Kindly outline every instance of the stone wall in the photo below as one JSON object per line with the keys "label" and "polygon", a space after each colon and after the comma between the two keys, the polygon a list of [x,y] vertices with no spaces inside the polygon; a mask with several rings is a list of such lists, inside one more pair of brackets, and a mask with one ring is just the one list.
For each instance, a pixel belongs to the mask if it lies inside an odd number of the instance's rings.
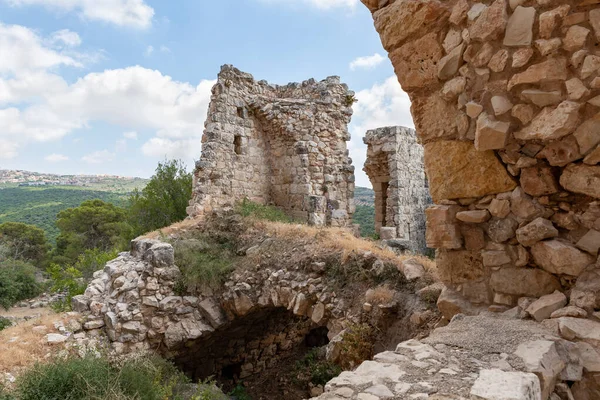
{"label": "stone wall", "polygon": [[423,161],[423,147],[418,143],[415,130],[403,127],[386,127],[368,131],[363,140],[368,147],[364,170],[369,177],[375,192],[375,229],[380,235],[382,239],[400,241],[404,247],[412,251],[422,253],[426,250],[425,233],[425,217],[424,213],[427,206],[431,204],[427,180],[425,175]]}
{"label": "stone wall", "polygon": [[229,205],[244,198],[263,204],[272,204],[282,208],[293,218],[316,225],[348,226],[354,211],[354,168],[349,157],[346,143],[350,138],[347,126],[351,119],[354,93],[336,77],[330,77],[320,82],[313,80],[279,86],[256,80],[250,75],[227,65],[222,67],[217,83],[213,88],[203,139],[202,155],[196,165],[193,194],[187,214],[198,217],[213,209]]}
{"label": "stone wall", "polygon": [[583,278],[576,282],[585,270],[595,271],[600,243],[600,122],[600,56],[597,49],[600,36],[600,7],[595,0],[506,0],[484,1],[462,0],[362,0],[372,12],[376,28],[393,64],[401,85],[410,95],[417,134],[425,148],[425,164],[433,199],[437,205],[427,210],[427,244],[438,249],[437,266],[446,285],[474,303],[513,307],[520,296],[540,296],[558,289],[569,294],[571,303],[592,311],[596,306],[587,294]]}

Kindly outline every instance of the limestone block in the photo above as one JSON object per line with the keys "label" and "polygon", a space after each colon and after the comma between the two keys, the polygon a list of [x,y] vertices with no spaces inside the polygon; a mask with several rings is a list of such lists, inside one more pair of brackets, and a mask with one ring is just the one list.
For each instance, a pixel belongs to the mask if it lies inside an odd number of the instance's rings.
{"label": "limestone block", "polygon": [[559,324],[559,328],[561,336],[568,340],[576,340],[585,342],[593,346],[596,350],[600,348],[600,323],[592,320],[568,317],[558,318]]}
{"label": "limestone block", "polygon": [[525,168],[521,170],[520,182],[524,192],[530,195],[537,197],[556,193],[559,191],[559,187],[550,168],[539,166],[534,166],[536,167]]}
{"label": "limestone block", "polygon": [[597,255],[600,248],[600,232],[591,228],[576,244],[577,247],[595,256]]}
{"label": "limestone block", "polygon": [[556,291],[554,293],[540,297],[540,298],[532,303],[526,310],[533,318],[539,322],[543,320],[551,317],[552,313],[564,307],[567,303],[567,298],[563,293]]}
{"label": "limestone block", "polygon": [[[434,33],[431,33],[413,42],[408,43],[390,53],[390,59],[394,67],[399,80],[406,90],[422,87],[437,82],[438,72],[438,63],[442,58],[443,50]],[[460,51],[460,46],[456,48]]]}
{"label": "limestone block", "polygon": [[508,89],[510,90],[517,85],[526,84],[537,84],[560,81],[565,81],[568,76],[566,59],[562,58],[550,58],[548,60],[538,64],[533,65],[523,72],[515,75],[511,78],[508,84]]}
{"label": "limestone block", "polygon": [[579,114],[580,104],[572,101],[564,101],[556,108],[546,107],[533,120],[531,125],[515,133],[515,138],[522,140],[531,140],[535,139],[544,140],[555,140],[565,136],[571,133],[576,129],[579,122]]}
{"label": "limestone block", "polygon": [[481,370],[478,377],[470,391],[471,399],[476,400],[542,400],[541,388],[539,380],[536,374],[520,372],[505,372],[499,369],[493,369],[491,370]]}
{"label": "limestone block", "polygon": [[587,312],[583,309],[575,306],[568,306],[563,308],[553,311],[550,317],[553,319],[565,317],[584,318],[588,317],[587,316]]}
{"label": "limestone block", "polygon": [[558,236],[558,230],[553,225],[551,221],[540,217],[528,224],[520,228],[516,231],[517,239],[523,246],[529,247],[542,240]]}
{"label": "limestone block", "polygon": [[537,243],[532,246],[531,251],[536,264],[541,266],[545,270],[554,274],[563,274],[573,276],[579,276],[587,266],[595,262],[594,258],[588,254],[583,252],[567,242],[554,239]]}
{"label": "limestone block", "polygon": [[[454,104],[447,102],[438,94],[434,94],[424,98],[418,98],[413,101],[411,108],[417,132],[422,143],[427,143],[434,140],[445,139],[455,139],[457,134],[457,119],[460,114]],[[438,115],[445,115],[445,119],[440,119]]]}
{"label": "limestone block", "polygon": [[455,218],[457,210],[457,207],[447,206],[431,206],[425,212],[427,217],[426,230],[426,238],[427,246],[431,248],[443,248],[454,249],[462,247],[462,241],[459,228]]}
{"label": "limestone block", "polygon": [[503,200],[493,199],[488,208],[489,211],[492,216],[498,218],[506,218],[510,212],[510,200]]}
{"label": "limestone block", "polygon": [[557,350],[556,343],[552,341],[544,340],[538,340],[522,343],[520,344],[514,354],[521,358],[525,365],[526,371],[534,373],[539,377],[542,393],[541,399],[547,399],[554,389],[560,374],[566,366],[565,362],[561,358]]}
{"label": "limestone block", "polygon": [[486,210],[472,210],[470,211],[461,211],[456,214],[456,219],[463,222],[470,223],[482,223],[488,221],[490,218],[490,213]]}
{"label": "limestone block", "polygon": [[503,33],[504,33],[507,22],[506,0],[496,0],[491,6],[484,9],[469,30],[470,37],[474,40],[482,41],[484,42],[500,38]]}
{"label": "limestone block", "polygon": [[590,33],[590,30],[578,25],[574,25],[569,27],[563,41],[563,48],[568,51],[571,52],[581,49],[584,45]]}
{"label": "limestone block", "polygon": [[512,60],[512,68],[520,68],[528,64],[530,60],[534,53],[533,49],[529,48],[522,48],[517,50],[513,53]]}
{"label": "limestone block", "polygon": [[563,188],[572,192],[584,194],[600,199],[600,166],[596,166],[569,164],[563,172],[560,178],[560,183]]}
{"label": "limestone block", "polygon": [[563,99],[563,94],[559,91],[544,91],[537,89],[529,89],[521,91],[521,96],[530,101],[534,104],[540,107],[543,107],[560,103]]}
{"label": "limestone block", "polygon": [[554,142],[553,142],[545,147],[540,154],[545,156],[549,164],[553,166],[559,166],[563,167],[572,162],[582,157],[580,150],[580,148],[574,135],[570,135],[562,139]]}
{"label": "limestone block", "polygon": [[580,149],[581,154],[585,154],[589,152],[597,146],[600,142],[600,112],[591,118],[582,123],[576,130],[573,135],[576,139]]}
{"label": "limestone block", "polygon": [[397,232],[396,227],[381,227],[379,233],[381,241],[382,240],[386,240],[395,239],[397,236]]}
{"label": "limestone block", "polygon": [[506,192],[515,188],[516,184],[492,151],[477,151],[473,145],[467,142],[447,141],[440,141],[425,144],[425,164],[430,185],[431,195],[435,202],[448,199],[480,197],[490,194]]}
{"label": "limestone block", "polygon": [[454,250],[438,250],[436,257],[436,263],[441,281],[448,285],[455,284],[459,284],[480,279],[484,276],[484,269],[482,257],[480,251]]}
{"label": "limestone block", "polygon": [[518,296],[525,296],[538,297],[552,293],[556,290],[560,290],[561,287],[559,282],[555,277],[544,271],[539,269],[524,268],[505,268],[492,272],[490,283],[491,288],[496,292]]}
{"label": "limestone block", "polygon": [[[486,113],[482,113],[477,120],[477,124],[475,138],[475,148],[480,151],[492,150],[497,149],[501,149],[505,147],[510,127],[510,124],[506,122],[491,120]],[[499,113],[503,113],[509,110],[513,106],[506,104],[508,108],[498,103],[497,105]]]}
{"label": "limestone block", "polygon": [[446,287],[442,292],[437,301],[437,306],[440,312],[446,319],[451,320],[456,314],[473,315],[477,315],[481,310],[471,304],[471,302],[459,293]]}

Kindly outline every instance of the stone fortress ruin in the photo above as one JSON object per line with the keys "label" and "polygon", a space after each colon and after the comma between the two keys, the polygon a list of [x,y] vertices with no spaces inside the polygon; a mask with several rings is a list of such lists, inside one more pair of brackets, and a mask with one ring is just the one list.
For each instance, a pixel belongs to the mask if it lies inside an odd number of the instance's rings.
{"label": "stone fortress ruin", "polygon": [[442,296],[453,301],[446,313],[449,318],[458,310],[468,313],[478,312],[468,303],[498,309],[515,306],[521,296],[539,297],[559,290],[570,295],[570,304],[592,312],[599,304],[587,288],[590,281],[598,280],[597,261],[600,244],[600,84],[600,59],[597,48],[600,41],[600,11],[597,1],[585,0],[552,1],[548,0],[443,1],[430,0],[380,1],[362,0],[372,12],[376,28],[393,64],[402,87],[409,93],[417,133],[424,146],[425,165],[435,206],[427,209],[427,245],[437,249],[437,266],[448,289]]}
{"label": "stone fortress ruin", "polygon": [[372,184],[375,195],[375,228],[380,237],[389,243],[419,253],[426,252],[425,233],[425,210],[431,203],[428,185],[423,166],[423,147],[418,143],[415,130],[403,127],[386,127],[368,131],[363,139],[367,147],[367,158],[364,168]]}
{"label": "stone fortress ruin", "polygon": [[346,143],[350,138],[347,126],[351,118],[354,93],[335,76],[320,82],[313,80],[281,86],[271,85],[264,81],[255,82],[253,76],[226,65],[221,70],[217,83],[213,88],[203,140],[202,155],[196,166],[193,195],[188,214],[193,217],[246,198],[262,204],[272,204],[281,208],[294,218],[315,225],[345,226],[350,224],[355,208],[353,200],[354,186],[354,168],[348,155]]}

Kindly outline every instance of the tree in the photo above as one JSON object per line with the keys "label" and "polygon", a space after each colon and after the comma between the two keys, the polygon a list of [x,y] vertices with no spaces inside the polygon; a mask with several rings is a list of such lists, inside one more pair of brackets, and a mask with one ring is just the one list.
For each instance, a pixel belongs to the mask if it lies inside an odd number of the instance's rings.
{"label": "tree", "polygon": [[39,294],[39,287],[36,282],[35,273],[35,268],[29,264],[19,260],[7,260],[0,263],[0,306],[7,309],[19,301],[32,298]]}
{"label": "tree", "polygon": [[124,249],[132,236],[132,229],[127,220],[127,210],[112,204],[97,199],[83,202],[79,207],[63,210],[58,215],[56,224],[60,231],[57,241],[55,262],[74,263],[85,250],[97,249],[106,252],[116,249]]}
{"label": "tree", "polygon": [[22,223],[12,222],[7,222],[0,225],[0,246],[2,250],[1,254],[8,258],[30,262],[42,267],[46,260],[50,246],[47,241],[44,231],[40,228]]}
{"label": "tree", "polygon": [[141,192],[136,189],[130,197],[130,221],[136,235],[155,230],[185,219],[187,215],[186,211],[192,192],[192,174],[186,171],[186,166],[179,160],[170,160],[159,164],[149,183]]}

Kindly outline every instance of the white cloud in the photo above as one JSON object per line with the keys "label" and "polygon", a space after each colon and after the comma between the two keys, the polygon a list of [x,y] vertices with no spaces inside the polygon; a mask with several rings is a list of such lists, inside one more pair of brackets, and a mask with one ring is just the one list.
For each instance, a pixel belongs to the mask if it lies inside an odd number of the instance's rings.
{"label": "white cloud", "polygon": [[11,140],[7,140],[0,137],[0,159],[10,159],[16,157],[18,154],[18,145],[12,141]]}
{"label": "white cloud", "polygon": [[146,56],[150,56],[154,51],[154,47],[150,45],[146,47],[145,54]]}
{"label": "white cloud", "polygon": [[361,90],[355,94],[358,101],[353,107],[354,111],[353,120],[350,126],[350,131],[352,135],[352,139],[349,145],[350,154],[356,168],[356,178],[358,186],[371,187],[368,177],[362,170],[366,157],[366,147],[362,139],[368,130],[388,126],[403,126],[414,128],[410,108],[411,103],[409,97],[401,88],[396,76],[391,76],[382,83],[373,85],[370,89]]}
{"label": "white cloud", "polygon": [[115,153],[110,152],[107,150],[97,151],[83,156],[81,160],[89,164],[100,164],[113,161],[115,157]]}
{"label": "white cloud", "polygon": [[65,155],[53,153],[45,157],[45,160],[53,163],[67,161],[69,160],[69,157],[65,156]]}
{"label": "white cloud", "polygon": [[384,57],[377,53],[373,54],[375,55],[369,56],[359,57],[354,60],[350,63],[350,69],[355,70],[359,68],[368,69],[372,69],[381,64],[385,59]]}
{"label": "white cloud", "polygon": [[138,139],[138,135],[136,131],[129,131],[123,133],[123,137],[126,139],[132,140],[136,140]]}
{"label": "white cloud", "polygon": [[170,48],[164,45],[160,46],[160,51],[164,53],[169,53],[171,52]]}
{"label": "white cloud", "polygon": [[[353,10],[359,4],[359,0],[301,0],[301,2],[306,3],[310,5],[319,9],[326,10],[337,8],[349,8]],[[278,4],[297,4],[299,0],[260,0],[267,3]]]}
{"label": "white cloud", "polygon": [[62,12],[76,12],[85,19],[101,21],[111,23],[120,26],[125,26],[142,29],[149,27],[151,25],[155,10],[142,0],[1,0],[13,6],[26,6],[37,5]]}
{"label": "white cloud", "polygon": [[115,152],[120,153],[125,152],[127,149],[127,140],[125,139],[118,139],[115,144]]}
{"label": "white cloud", "polygon": [[69,47],[75,47],[80,46],[82,42],[80,36],[75,32],[71,31],[68,29],[63,29],[53,33],[51,36],[52,43],[58,44],[62,43],[62,45]]}

